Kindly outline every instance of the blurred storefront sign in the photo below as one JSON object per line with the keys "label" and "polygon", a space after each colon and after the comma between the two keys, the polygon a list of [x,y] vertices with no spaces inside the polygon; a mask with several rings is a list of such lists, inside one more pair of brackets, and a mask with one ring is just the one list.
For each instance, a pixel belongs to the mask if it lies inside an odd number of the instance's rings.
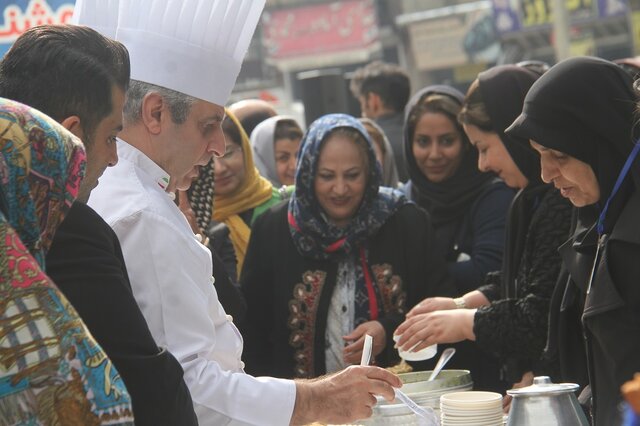
{"label": "blurred storefront sign", "polygon": [[23,33],[29,29],[36,26],[46,24],[59,24],[68,22],[73,14],[74,0],[15,0],[13,1],[0,1],[0,56],[4,55],[18,37]]}
{"label": "blurred storefront sign", "polygon": [[579,34],[572,34],[569,45],[569,52],[571,56],[594,56],[597,54],[595,37],[592,31],[583,31]]}
{"label": "blurred storefront sign", "polygon": [[624,15],[628,12],[629,6],[626,0],[598,0],[598,11],[600,17],[608,17]]}
{"label": "blurred storefront sign", "polygon": [[351,0],[332,3],[278,10],[263,13],[263,36],[269,62],[284,71],[341,65],[367,61],[373,52],[380,50],[379,37],[374,0]]}
{"label": "blurred storefront sign", "polygon": [[491,3],[485,1],[454,6],[408,15],[402,15],[395,20],[400,25],[406,25],[410,41],[410,47],[416,67],[421,70],[432,70],[446,68],[452,68],[462,65],[475,62],[495,62],[500,52],[500,47],[491,16]]}
{"label": "blurred storefront sign", "polygon": [[[497,31],[502,34],[537,28],[548,28],[552,27],[553,14],[551,5],[553,0],[492,0],[494,21]],[[566,8],[569,15],[569,22],[575,23],[624,15],[628,10],[627,0],[566,0]]]}
{"label": "blurred storefront sign", "polygon": [[474,64],[467,64],[456,67],[453,70],[453,81],[456,83],[467,83],[472,81],[476,79],[479,73],[487,69],[487,64],[483,63],[476,63]]}
{"label": "blurred storefront sign", "polygon": [[631,23],[632,38],[633,46],[633,52],[635,56],[640,55],[640,10],[634,10],[631,15],[630,19]]}

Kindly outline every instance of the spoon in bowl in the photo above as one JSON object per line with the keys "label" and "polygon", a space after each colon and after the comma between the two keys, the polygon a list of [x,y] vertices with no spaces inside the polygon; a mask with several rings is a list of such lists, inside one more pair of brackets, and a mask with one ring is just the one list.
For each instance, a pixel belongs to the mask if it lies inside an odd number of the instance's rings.
{"label": "spoon in bowl", "polygon": [[429,377],[427,381],[431,381],[435,380],[438,375],[447,363],[455,353],[456,349],[452,347],[445,349],[442,353],[433,371]]}
{"label": "spoon in bowl", "polygon": [[[421,426],[435,425],[439,424],[438,419],[433,410],[421,407],[400,390],[394,387],[394,392],[397,399],[398,399],[410,408],[418,417],[418,424]],[[363,352],[361,358],[361,365],[365,366],[368,365],[371,357],[373,338],[372,336],[367,334],[365,337]]]}

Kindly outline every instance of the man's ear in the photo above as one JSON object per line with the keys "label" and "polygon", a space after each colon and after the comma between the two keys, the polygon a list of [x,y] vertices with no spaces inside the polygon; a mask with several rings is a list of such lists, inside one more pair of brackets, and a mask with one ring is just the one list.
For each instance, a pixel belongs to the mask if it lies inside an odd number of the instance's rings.
{"label": "man's ear", "polygon": [[376,115],[380,114],[383,109],[384,105],[381,98],[378,94],[373,92],[369,92],[367,95],[367,100],[369,109]]}
{"label": "man's ear", "polygon": [[159,93],[152,92],[145,95],[142,102],[141,111],[141,120],[150,133],[156,135],[161,132],[163,121],[167,119],[167,111],[165,107],[166,106],[163,98]]}
{"label": "man's ear", "polygon": [[60,123],[63,127],[82,140],[84,136],[84,133],[81,125],[81,121],[79,117],[75,115],[66,118]]}

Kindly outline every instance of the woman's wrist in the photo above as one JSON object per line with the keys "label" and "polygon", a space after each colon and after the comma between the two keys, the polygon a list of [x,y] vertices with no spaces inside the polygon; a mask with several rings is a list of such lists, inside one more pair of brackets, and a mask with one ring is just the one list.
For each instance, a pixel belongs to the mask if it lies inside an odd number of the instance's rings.
{"label": "woman's wrist", "polygon": [[467,307],[466,301],[465,301],[464,297],[457,297],[459,298],[454,298],[453,300],[456,309],[466,309]]}

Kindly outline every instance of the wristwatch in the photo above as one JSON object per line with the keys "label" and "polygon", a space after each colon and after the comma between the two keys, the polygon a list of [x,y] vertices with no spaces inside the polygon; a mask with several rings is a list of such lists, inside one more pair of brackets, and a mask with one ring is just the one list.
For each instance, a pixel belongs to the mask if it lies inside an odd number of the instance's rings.
{"label": "wristwatch", "polygon": [[456,307],[456,309],[465,309],[466,307],[466,303],[463,297],[458,297],[460,298],[454,298],[453,301]]}

